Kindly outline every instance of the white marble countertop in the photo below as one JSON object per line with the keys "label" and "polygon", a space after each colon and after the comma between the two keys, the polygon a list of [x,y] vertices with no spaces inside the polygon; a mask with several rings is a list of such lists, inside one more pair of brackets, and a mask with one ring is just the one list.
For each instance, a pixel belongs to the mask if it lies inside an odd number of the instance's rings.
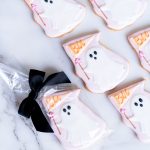
{"label": "white marble countertop", "polygon": [[[33,20],[29,9],[23,0],[4,0],[0,6],[0,55],[7,56],[11,58],[15,58],[20,65],[27,69],[34,68],[43,70],[49,73],[64,70],[72,82],[76,84],[83,89],[81,97],[85,103],[99,115],[101,115],[106,121],[110,127],[114,131],[111,136],[107,139],[102,148],[102,150],[150,150],[150,144],[143,144],[138,141],[134,133],[121,122],[119,115],[112,105],[108,100],[104,94],[92,94],[84,89],[82,81],[73,74],[73,68],[72,64],[62,48],[61,43],[70,38],[76,37],[83,34],[97,31],[101,31],[101,41],[115,51],[127,58],[130,62],[130,71],[127,79],[116,88],[118,88],[133,81],[143,78],[150,79],[149,73],[142,69],[135,53],[130,46],[127,40],[127,35],[132,32],[150,25],[150,0],[149,3],[149,7],[145,13],[136,23],[121,31],[112,31],[107,28],[102,20],[94,14],[87,0],[79,0],[87,6],[87,13],[86,17],[79,27],[71,33],[61,38],[57,38],[51,39],[46,36],[38,25]],[[6,98],[7,90],[0,97],[0,150],[7,150],[63,150],[57,139],[53,135],[42,133],[37,133],[34,129],[30,120],[24,119],[17,114],[18,105],[10,99]],[[147,80],[146,87],[150,91],[150,80]],[[92,150],[98,150],[101,148],[93,146]]]}

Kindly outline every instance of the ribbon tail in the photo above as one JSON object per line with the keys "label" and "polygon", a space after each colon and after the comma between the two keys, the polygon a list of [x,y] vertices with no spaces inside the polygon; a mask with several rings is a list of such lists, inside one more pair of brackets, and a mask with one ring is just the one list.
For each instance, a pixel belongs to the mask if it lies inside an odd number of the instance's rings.
{"label": "ribbon tail", "polygon": [[50,125],[44,115],[43,112],[42,112],[40,107],[37,103],[36,101],[35,104],[33,111],[31,115],[31,118],[35,128],[36,128],[37,131],[41,132],[54,133],[52,127],[51,129]]}
{"label": "ribbon tail", "polygon": [[30,100],[27,98],[24,100],[23,100],[19,107],[18,113],[23,116],[27,118],[30,118],[32,113],[32,110],[34,106],[34,101]]}

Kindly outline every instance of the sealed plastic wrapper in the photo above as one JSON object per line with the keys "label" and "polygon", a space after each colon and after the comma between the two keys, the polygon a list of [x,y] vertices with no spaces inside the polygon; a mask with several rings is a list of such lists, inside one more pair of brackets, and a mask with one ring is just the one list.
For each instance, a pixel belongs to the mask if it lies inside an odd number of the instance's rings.
{"label": "sealed plastic wrapper", "polygon": [[30,89],[29,88],[28,79],[28,75],[25,74],[12,67],[11,68],[8,64],[0,63],[0,79],[4,81],[12,92],[15,94],[15,98],[17,99],[24,98],[28,94]]}
{"label": "sealed plastic wrapper", "polygon": [[[29,77],[20,72],[18,72],[10,67],[2,64],[0,66],[0,74],[1,78],[5,81],[12,91],[16,93],[16,98],[23,98],[27,96],[20,105],[19,110],[19,114],[27,118],[31,118],[32,121],[37,131],[50,133],[54,133],[62,145],[66,150],[70,150],[87,149],[92,146],[97,142],[102,143],[103,139],[110,133],[110,131],[103,120],[95,114],[85,105],[81,102],[79,98],[80,90],[70,83],[70,81],[64,72],[55,73],[49,76],[45,79],[45,73],[37,70],[30,70]],[[23,96],[17,96],[22,94]],[[20,89],[20,93],[18,92]]]}
{"label": "sealed plastic wrapper", "polygon": [[52,90],[51,89],[44,93],[42,101],[47,113],[51,121],[51,125],[56,135],[63,145],[67,150],[74,150],[86,148],[90,146],[97,141],[101,141],[108,133],[107,132],[107,127],[105,123],[102,119],[97,116],[79,100],[80,89],[75,89],[63,91],[51,92]]}

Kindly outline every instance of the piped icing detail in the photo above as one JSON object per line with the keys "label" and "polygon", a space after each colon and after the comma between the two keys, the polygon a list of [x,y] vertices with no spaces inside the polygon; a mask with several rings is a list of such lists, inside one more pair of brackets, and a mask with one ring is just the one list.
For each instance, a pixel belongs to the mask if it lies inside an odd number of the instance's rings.
{"label": "piped icing detail", "polygon": [[137,44],[139,48],[146,44],[149,40],[150,38],[150,31],[146,31],[142,33],[141,33],[138,35],[134,37],[134,40],[136,44]]}
{"label": "piped icing detail", "polygon": [[35,21],[42,27],[47,35],[47,36],[52,37],[58,37],[70,32],[78,26],[82,21],[85,16],[86,12],[85,6],[84,6],[80,3],[74,0],[69,1],[67,0],[25,0],[30,7],[32,9]]}
{"label": "piped icing detail", "polygon": [[[71,59],[75,67],[76,74],[85,82],[87,88],[91,91],[95,93],[103,93],[109,90],[114,88],[116,86],[122,81],[124,80],[128,73],[129,65],[127,60],[115,53],[102,44],[100,42],[100,33],[96,33],[96,34],[87,35],[76,39],[64,44],[63,46],[66,52]],[[75,49],[75,52],[71,52]]]}

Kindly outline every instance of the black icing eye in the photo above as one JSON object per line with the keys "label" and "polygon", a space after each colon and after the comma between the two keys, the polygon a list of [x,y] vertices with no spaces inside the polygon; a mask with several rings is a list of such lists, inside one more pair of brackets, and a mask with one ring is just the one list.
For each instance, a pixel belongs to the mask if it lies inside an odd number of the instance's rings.
{"label": "black icing eye", "polygon": [[64,112],[68,111],[64,108],[63,111]]}
{"label": "black icing eye", "polygon": [[97,55],[97,51],[94,51],[94,54]]}
{"label": "black icing eye", "polygon": [[140,104],[140,107],[143,107],[143,104]]}
{"label": "black icing eye", "polygon": [[71,108],[70,104],[69,106],[68,104],[67,109],[70,110]]}
{"label": "black icing eye", "polygon": [[97,58],[98,57],[94,57],[95,61]]}
{"label": "black icing eye", "polygon": [[53,0],[50,0],[51,5],[53,2]]}
{"label": "black icing eye", "polygon": [[137,106],[138,106],[138,103],[135,102],[134,105]]}
{"label": "black icing eye", "polygon": [[92,59],[93,55],[92,54],[89,55]]}
{"label": "black icing eye", "polygon": [[48,0],[43,0],[46,2],[48,2]]}
{"label": "black icing eye", "polygon": [[69,115],[70,115],[70,112],[66,113]]}
{"label": "black icing eye", "polygon": [[139,97],[139,102],[143,102],[144,101],[140,98]]}

